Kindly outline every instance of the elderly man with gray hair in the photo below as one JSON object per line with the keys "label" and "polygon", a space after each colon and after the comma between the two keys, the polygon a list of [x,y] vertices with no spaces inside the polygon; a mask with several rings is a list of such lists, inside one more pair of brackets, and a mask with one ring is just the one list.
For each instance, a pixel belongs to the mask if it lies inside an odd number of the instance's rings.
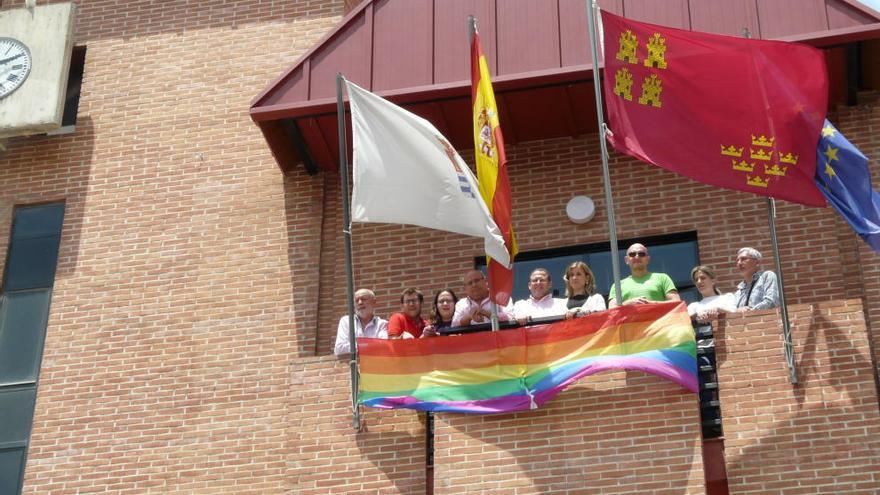
{"label": "elderly man with gray hair", "polygon": [[779,293],[777,277],[774,272],[761,269],[762,254],[752,247],[744,247],[737,252],[736,265],[742,277],[742,281],[737,285],[737,289],[734,295],[738,311],[758,310],[775,308],[779,306]]}
{"label": "elderly man with gray hair", "polygon": [[[375,302],[375,293],[369,289],[358,289],[354,295],[355,315],[354,319],[356,332],[356,337],[379,338],[388,338],[387,331],[387,321],[374,314]],[[338,356],[352,353],[349,333],[349,318],[347,314],[340,318],[337,330],[337,335],[334,348],[334,354]]]}

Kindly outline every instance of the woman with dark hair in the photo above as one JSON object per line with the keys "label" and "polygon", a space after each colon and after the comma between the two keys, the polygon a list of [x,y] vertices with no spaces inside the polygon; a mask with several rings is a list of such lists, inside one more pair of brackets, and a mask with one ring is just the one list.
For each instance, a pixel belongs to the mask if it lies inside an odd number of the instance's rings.
{"label": "woman with dark hair", "polygon": [[700,323],[705,323],[711,320],[721,313],[736,311],[736,302],[732,293],[722,293],[717,287],[715,282],[716,276],[714,270],[710,267],[702,265],[693,268],[691,272],[691,278],[702,297],[699,301],[688,304],[688,314],[695,320]]}
{"label": "woman with dark hair", "polygon": [[566,319],[606,310],[604,297],[595,291],[595,277],[587,264],[582,261],[577,261],[572,263],[566,268],[563,278],[565,282],[566,293],[568,297]]}
{"label": "woman with dark hair", "polygon": [[446,288],[436,292],[434,300],[431,321],[435,329],[439,329],[451,327],[456,304],[458,299],[453,290]]}

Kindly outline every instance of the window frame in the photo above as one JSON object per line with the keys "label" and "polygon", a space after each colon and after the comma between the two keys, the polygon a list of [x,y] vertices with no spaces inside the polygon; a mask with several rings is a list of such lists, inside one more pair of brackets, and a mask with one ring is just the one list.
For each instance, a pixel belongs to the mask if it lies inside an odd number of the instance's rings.
{"label": "window frame", "polygon": [[[571,256],[582,256],[608,252],[610,257],[611,244],[609,240],[600,242],[572,245],[519,252],[516,256],[514,263],[526,262]],[[692,243],[695,266],[700,264],[699,241],[696,230],[666,234],[618,239],[618,249],[622,254],[632,243],[642,243],[650,249],[668,245],[684,243]],[[685,280],[674,280],[678,292],[687,303],[697,299],[696,288],[689,277]],[[555,297],[565,298],[565,286],[560,273],[550,273],[553,280],[553,286]],[[475,256],[474,261],[474,268],[486,272],[486,256]],[[596,285],[596,291],[607,299],[606,287]],[[627,270],[621,261],[621,278],[628,276]],[[516,277],[528,277],[517,272]],[[514,292],[518,289],[515,283]],[[688,272],[693,267],[687,267]]]}

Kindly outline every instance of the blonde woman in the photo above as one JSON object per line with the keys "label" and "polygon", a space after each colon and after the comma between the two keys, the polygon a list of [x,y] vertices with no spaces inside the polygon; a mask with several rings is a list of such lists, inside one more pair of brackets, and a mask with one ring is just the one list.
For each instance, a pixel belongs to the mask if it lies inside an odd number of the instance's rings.
{"label": "blonde woman", "polygon": [[595,277],[587,264],[581,261],[577,261],[570,264],[565,270],[564,275],[566,293],[568,297],[566,319],[606,310],[604,297],[595,291]]}

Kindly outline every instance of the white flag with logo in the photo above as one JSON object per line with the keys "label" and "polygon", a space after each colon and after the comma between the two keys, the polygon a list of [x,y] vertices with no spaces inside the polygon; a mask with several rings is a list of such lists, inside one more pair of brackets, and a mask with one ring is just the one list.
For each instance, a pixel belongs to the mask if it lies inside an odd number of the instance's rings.
{"label": "white flag with logo", "polygon": [[483,238],[486,254],[505,266],[509,266],[509,255],[502,236],[479,193],[476,180],[468,167],[444,136],[429,122],[346,80],[350,102],[353,134],[353,189],[351,205],[351,217],[353,222],[377,222],[414,225]]}

